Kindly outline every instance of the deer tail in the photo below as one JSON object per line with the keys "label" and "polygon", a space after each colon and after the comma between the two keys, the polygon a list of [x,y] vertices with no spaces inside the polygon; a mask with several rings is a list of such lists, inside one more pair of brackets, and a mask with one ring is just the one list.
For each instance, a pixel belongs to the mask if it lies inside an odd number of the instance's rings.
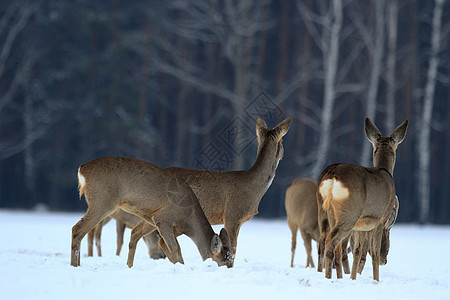
{"label": "deer tail", "polygon": [[80,200],[85,191],[84,191],[86,183],[85,177],[80,173],[81,166],[78,170],[78,182],[79,196]]}

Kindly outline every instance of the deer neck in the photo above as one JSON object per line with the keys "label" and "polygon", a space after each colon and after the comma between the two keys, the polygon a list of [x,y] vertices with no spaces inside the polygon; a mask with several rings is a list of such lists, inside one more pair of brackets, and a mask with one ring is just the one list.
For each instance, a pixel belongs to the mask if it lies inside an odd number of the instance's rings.
{"label": "deer neck", "polygon": [[385,147],[381,147],[377,149],[377,150],[374,154],[373,159],[374,163],[374,167],[386,169],[392,176],[395,164],[395,151],[389,148]]}
{"label": "deer neck", "polygon": [[185,235],[189,236],[196,245],[203,260],[205,260],[212,257],[211,246],[211,241],[215,233],[214,232],[210,224],[207,220],[203,213],[196,211],[194,214],[197,216],[188,219],[191,219],[188,225],[189,229],[185,231]]}
{"label": "deer neck", "polygon": [[249,171],[251,175],[252,179],[256,180],[266,186],[266,191],[271,184],[274,177],[279,161],[277,150],[277,144],[273,145],[274,141],[263,143],[258,152],[257,157],[254,164]]}

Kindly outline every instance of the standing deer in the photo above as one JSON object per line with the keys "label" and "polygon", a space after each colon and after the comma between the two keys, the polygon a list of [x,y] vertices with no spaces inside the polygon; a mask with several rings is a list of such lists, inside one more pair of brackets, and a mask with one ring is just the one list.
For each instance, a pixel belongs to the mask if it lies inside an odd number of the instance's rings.
{"label": "standing deer", "polygon": [[84,193],[88,208],[86,213],[72,229],[71,266],[80,266],[80,243],[84,236],[97,224],[120,208],[138,216],[150,225],[151,231],[158,230],[167,256],[172,263],[183,262],[181,251],[175,236],[182,234],[189,236],[195,243],[203,259],[212,258],[219,266],[226,265],[231,268],[229,241],[226,230],[222,229],[219,236],[215,234],[200,205],[197,198],[189,186],[183,179],[150,163],[135,159],[116,157],[106,157],[90,161],[79,167],[78,175],[80,198]]}
{"label": "standing deer", "polygon": [[291,267],[294,267],[294,256],[296,247],[297,233],[299,229],[303,239],[305,248],[307,253],[307,260],[306,267],[315,268],[311,253],[312,249],[311,244],[311,240],[318,241],[320,234],[318,224],[318,208],[316,198],[317,183],[312,179],[302,179],[298,178],[293,181],[286,191],[285,201],[285,205],[287,216],[287,222],[292,234],[291,253]]}
{"label": "standing deer", "polygon": [[[389,231],[394,221],[397,212],[395,190],[393,175],[397,147],[403,140],[406,133],[408,121],[404,122],[395,129],[390,136],[384,137],[370,119],[366,117],[365,124],[365,130],[366,136],[373,146],[373,168],[367,168],[362,166],[349,164],[334,164],[327,167],[319,177],[319,187],[317,195],[328,218],[330,229],[327,234],[325,242],[325,278],[331,278],[333,258],[337,255],[341,255],[340,251],[336,251],[337,246],[355,231],[355,243],[353,251],[354,256],[351,273],[351,278],[356,280],[356,274],[362,254],[362,249],[366,233],[368,233],[369,248],[372,256],[373,274],[374,280],[379,281],[379,271],[381,246],[384,232],[385,238],[389,238]],[[342,278],[342,274],[336,265],[337,278]]]}
{"label": "standing deer", "polygon": [[[233,263],[235,257],[238,235],[240,227],[258,213],[258,208],[260,201],[273,181],[278,164],[284,153],[282,142],[282,138],[288,131],[291,120],[289,117],[272,129],[268,129],[264,119],[258,118],[256,125],[256,133],[258,141],[258,147],[257,156],[254,164],[249,170],[218,172],[214,171],[174,167],[164,169],[173,174],[185,180],[198,198],[208,220],[213,225],[223,224],[229,236]],[[132,231],[129,248],[128,266],[132,265],[137,241],[152,228],[141,221]]]}
{"label": "standing deer", "polygon": [[[93,256],[93,250],[94,236],[95,238],[95,244],[97,248],[98,256],[101,256],[101,239],[102,227],[112,218],[116,220],[117,246],[116,255],[119,256],[122,248],[125,228],[128,228],[132,229],[141,219],[138,217],[119,208],[114,214],[108,217],[96,225],[88,234],[88,256]],[[165,254],[159,246],[159,234],[155,231],[156,235],[147,235],[143,237],[144,240],[148,248],[149,256],[154,259],[165,258]]]}

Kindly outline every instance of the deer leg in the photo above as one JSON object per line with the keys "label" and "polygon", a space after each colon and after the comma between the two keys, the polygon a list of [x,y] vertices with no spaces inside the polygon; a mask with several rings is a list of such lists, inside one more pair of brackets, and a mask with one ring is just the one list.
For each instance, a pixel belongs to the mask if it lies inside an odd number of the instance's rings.
{"label": "deer leg", "polygon": [[293,267],[294,265],[294,258],[296,246],[297,233],[298,227],[296,224],[287,222],[292,234],[291,249],[291,262],[290,266]]}
{"label": "deer leg", "polygon": [[162,222],[158,222],[157,227],[161,237],[164,241],[164,245],[165,245],[167,250],[166,254],[169,260],[174,264],[178,262],[184,264],[179,244],[174,234],[173,227],[172,223]]}
{"label": "deer leg", "polygon": [[117,244],[116,255],[119,256],[121,251],[122,245],[123,247],[124,234],[126,226],[122,221],[116,220],[116,228],[117,240]]}
{"label": "deer leg", "polygon": [[325,242],[328,230],[329,230],[329,224],[328,219],[322,217],[322,221],[318,224],[320,224],[320,235],[318,243],[318,262],[317,271],[322,273],[324,260],[325,246]]}
{"label": "deer leg", "polygon": [[170,252],[167,246],[164,241],[164,239],[160,238],[159,243],[158,243],[160,247],[164,252],[164,253],[168,253]]}
{"label": "deer leg", "polygon": [[381,245],[382,233],[382,229],[381,231],[379,226],[369,235],[369,239],[371,242],[370,246],[372,255],[373,277],[374,280],[379,281],[379,276],[380,254]]}
{"label": "deer leg", "polygon": [[92,230],[88,232],[88,256],[91,257],[93,256],[93,246],[95,233],[97,226],[95,226]]}
{"label": "deer leg", "polygon": [[161,240],[159,235],[157,231],[155,229],[155,231],[151,233],[146,235],[143,237],[149,251],[149,255],[152,259],[156,259],[165,258],[166,256],[162,248],[160,247],[159,242]]}
{"label": "deer leg", "polygon": [[366,261],[367,254],[368,250],[369,244],[367,237],[367,234],[366,237],[363,242],[361,257],[358,267],[358,273],[361,274],[364,268]]}
{"label": "deer leg", "polygon": [[97,250],[98,256],[100,257],[102,256],[101,247],[101,235],[103,226],[107,221],[105,222],[106,218],[105,220],[102,220],[95,228],[95,236],[94,234],[95,239],[95,243]]}
{"label": "deer leg", "polygon": [[365,231],[357,232],[355,230],[354,235],[354,245],[352,250],[353,254],[353,261],[351,273],[351,279],[354,280],[356,279],[356,275],[358,266],[359,266],[362,254],[362,250],[366,233]]}
{"label": "deer leg", "polygon": [[80,247],[81,241],[88,232],[92,230],[96,224],[97,224],[112,212],[111,209],[106,211],[102,209],[101,211],[96,209],[88,208],[86,214],[82,217],[80,221],[75,224],[72,228],[72,234],[71,257],[71,265],[75,267],[80,266]]}
{"label": "deer leg", "polygon": [[136,248],[137,244],[140,239],[141,238],[147,234],[152,232],[153,231],[157,228],[143,220],[141,220],[132,230],[129,245],[129,250],[127,262],[128,267],[131,268],[133,265]]}
{"label": "deer leg", "polygon": [[337,222],[333,227],[333,228],[327,237],[325,244],[325,277],[331,280],[332,272],[332,267],[335,254],[336,247],[350,234],[353,226],[347,226],[343,223]]}
{"label": "deer leg", "polygon": [[240,228],[242,224],[241,222],[227,222],[224,227],[228,234],[230,242],[230,249],[233,254],[232,261],[232,266],[234,266],[234,261],[236,252],[237,244],[237,240]]}
{"label": "deer leg", "polygon": [[315,267],[314,264],[311,254],[312,250],[311,241],[312,239],[310,235],[303,230],[300,230],[302,237],[302,238],[304,242],[304,246],[306,250],[307,256],[307,261],[306,265],[307,269],[309,267],[313,268]]}
{"label": "deer leg", "polygon": [[348,249],[347,251],[348,242],[350,238],[350,236],[349,236],[343,240],[341,249],[342,251],[342,264],[344,271],[345,274],[350,274],[350,270],[348,258]]}
{"label": "deer leg", "polygon": [[339,279],[343,277],[342,268],[342,243],[340,243],[336,246],[334,254],[334,263],[336,271],[337,277]]}

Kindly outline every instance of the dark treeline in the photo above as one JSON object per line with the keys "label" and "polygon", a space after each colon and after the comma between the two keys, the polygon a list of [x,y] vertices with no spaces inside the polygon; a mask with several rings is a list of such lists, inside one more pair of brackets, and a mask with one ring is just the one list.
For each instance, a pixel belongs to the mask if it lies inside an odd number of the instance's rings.
{"label": "dark treeline", "polygon": [[394,175],[400,203],[399,222],[450,223],[449,190],[449,124],[450,1],[390,0],[351,1],[347,0],[258,1],[254,0],[210,1],[185,0],[163,1],[16,0],[0,2],[0,207],[31,209],[42,203],[51,210],[85,210],[86,204],[78,199],[76,175],[78,166],[91,159],[107,155],[136,157],[161,166],[181,166],[222,170],[250,168],[256,156],[255,120],[260,115],[271,128],[287,116],[292,118],[291,128],[284,139],[285,155],[278,168],[274,182],[260,204],[260,217],[284,217],[284,192],[295,177],[317,177],[327,164],[338,162],[356,163],[371,166],[371,147],[364,134],[364,118],[369,115],[385,135],[406,119],[410,122],[405,141],[398,148]]}

